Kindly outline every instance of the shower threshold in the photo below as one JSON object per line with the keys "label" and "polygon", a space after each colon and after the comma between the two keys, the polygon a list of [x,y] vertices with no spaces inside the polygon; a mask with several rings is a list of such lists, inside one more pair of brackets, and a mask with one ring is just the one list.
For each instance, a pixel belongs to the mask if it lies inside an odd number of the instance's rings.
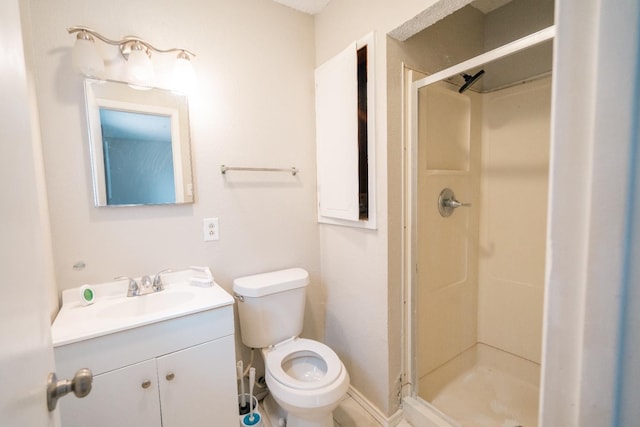
{"label": "shower threshold", "polygon": [[465,427],[498,427],[537,426],[538,422],[539,379],[540,373],[539,365],[527,360],[484,344],[479,343],[474,346],[420,380],[421,397],[438,410]]}

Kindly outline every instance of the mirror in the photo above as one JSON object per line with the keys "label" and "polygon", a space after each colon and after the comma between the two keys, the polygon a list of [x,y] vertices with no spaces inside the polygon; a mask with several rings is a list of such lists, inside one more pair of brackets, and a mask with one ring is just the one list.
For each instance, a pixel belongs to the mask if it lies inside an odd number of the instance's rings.
{"label": "mirror", "polygon": [[170,91],[156,88],[137,89],[121,82],[85,79],[85,91],[93,180],[95,206],[123,206],[194,203],[191,163],[189,122],[187,97]]}

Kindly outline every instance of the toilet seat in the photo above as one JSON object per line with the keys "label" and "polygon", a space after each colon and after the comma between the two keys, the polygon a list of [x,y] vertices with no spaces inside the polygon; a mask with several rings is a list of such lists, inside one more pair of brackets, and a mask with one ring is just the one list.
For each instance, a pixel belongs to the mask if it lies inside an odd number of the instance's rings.
{"label": "toilet seat", "polygon": [[[285,386],[295,389],[304,390],[314,390],[322,388],[336,381],[341,373],[343,368],[342,362],[331,348],[317,341],[306,339],[295,339],[275,346],[267,352],[265,363],[266,368],[270,373],[274,380]],[[326,365],[326,373],[321,377],[311,381],[303,381],[295,378],[285,371],[282,365],[298,357],[311,357],[319,360]]]}

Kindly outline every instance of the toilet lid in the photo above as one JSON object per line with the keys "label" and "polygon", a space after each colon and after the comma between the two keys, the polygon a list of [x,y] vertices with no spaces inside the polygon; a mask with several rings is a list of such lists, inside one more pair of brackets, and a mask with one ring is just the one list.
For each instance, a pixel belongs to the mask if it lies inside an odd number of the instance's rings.
{"label": "toilet lid", "polygon": [[[265,366],[269,371],[273,379],[284,385],[295,389],[310,390],[322,388],[336,381],[342,371],[343,367],[342,362],[331,348],[317,341],[306,339],[296,339],[277,346],[269,351],[267,354]],[[320,377],[303,380],[295,378],[288,373],[283,365],[288,364],[297,359],[300,360],[319,359],[319,365],[326,365],[326,373]]]}

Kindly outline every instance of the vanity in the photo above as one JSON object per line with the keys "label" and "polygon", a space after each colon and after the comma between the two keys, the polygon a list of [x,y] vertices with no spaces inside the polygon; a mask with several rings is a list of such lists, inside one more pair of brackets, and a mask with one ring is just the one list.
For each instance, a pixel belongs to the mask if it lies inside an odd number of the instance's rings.
{"label": "vanity", "polygon": [[88,426],[96,427],[129,426],[169,427],[202,426],[232,426],[238,424],[234,334],[233,297],[216,284],[204,285],[190,280],[191,271],[186,270],[163,274],[164,291],[127,298],[127,280],[91,286],[95,303],[83,305],[82,288],[63,290],[62,307],[52,327],[52,334],[57,373],[63,378],[71,378],[79,368],[89,368],[93,373],[92,391],[85,398],[61,398],[59,405],[63,427]]}

